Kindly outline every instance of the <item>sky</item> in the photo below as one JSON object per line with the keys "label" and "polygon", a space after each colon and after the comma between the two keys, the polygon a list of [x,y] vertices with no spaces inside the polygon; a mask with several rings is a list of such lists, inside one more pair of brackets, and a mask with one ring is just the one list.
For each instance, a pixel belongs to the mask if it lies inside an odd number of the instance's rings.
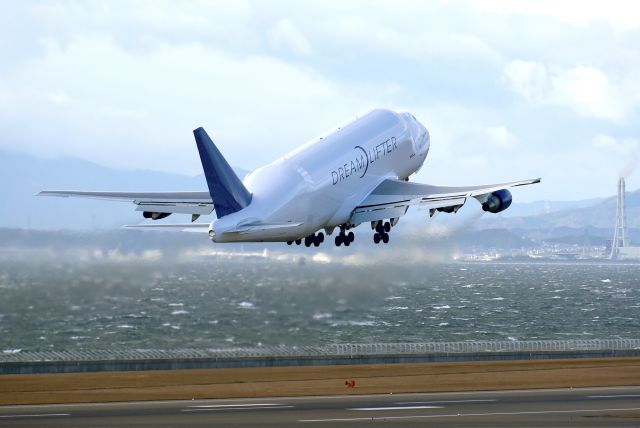
{"label": "sky", "polygon": [[231,164],[252,171],[362,111],[378,107],[412,112],[431,132],[431,152],[415,180],[440,185],[469,185],[542,177],[543,184],[515,190],[517,200],[572,200],[613,195],[619,174],[628,175],[627,189],[640,189],[640,172],[633,173],[640,157],[640,3],[632,1],[502,1],[244,1],[0,1],[0,149],[48,157],[75,157],[122,169],[150,169],[194,175],[202,172],[191,130],[203,125]]}

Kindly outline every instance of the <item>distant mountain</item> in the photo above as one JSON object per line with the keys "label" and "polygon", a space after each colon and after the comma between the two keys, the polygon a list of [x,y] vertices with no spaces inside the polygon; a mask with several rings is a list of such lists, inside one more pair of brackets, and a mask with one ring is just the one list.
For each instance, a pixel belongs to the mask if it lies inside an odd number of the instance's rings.
{"label": "distant mountain", "polygon": [[[484,216],[481,227],[488,228],[513,229],[533,229],[566,228],[578,229],[591,228],[613,230],[615,221],[617,198],[613,196],[586,206],[577,206],[553,212],[514,217],[500,216]],[[626,210],[627,224],[629,228],[640,228],[640,190],[626,193]]]}
{"label": "distant mountain", "polygon": [[501,215],[505,217],[518,217],[548,214],[563,211],[575,209],[587,208],[598,204],[605,200],[605,198],[595,198],[591,199],[588,199],[576,201],[546,201],[524,202],[519,202],[515,200],[512,206]]}
{"label": "distant mountain", "polygon": [[[519,235],[539,242],[572,244],[581,245],[605,245],[612,237],[616,219],[617,196],[607,198],[582,201],[557,211],[539,213],[534,215],[514,216],[498,215],[494,216],[484,215],[482,220],[476,223],[476,227],[482,230],[508,230]],[[626,193],[626,215],[628,231],[627,237],[631,244],[636,245],[640,244],[640,190]]]}
{"label": "distant mountain", "polygon": [[[0,151],[0,227],[44,229],[93,229],[116,228],[125,223],[138,223],[141,219],[141,214],[135,212],[132,204],[86,199],[39,197],[33,196],[41,190],[50,189],[107,190],[140,191],[207,190],[204,175],[190,176],[152,171],[135,171],[111,169],[88,161],[69,158],[43,159],[23,154]],[[235,170],[242,179],[248,172],[241,169]]]}

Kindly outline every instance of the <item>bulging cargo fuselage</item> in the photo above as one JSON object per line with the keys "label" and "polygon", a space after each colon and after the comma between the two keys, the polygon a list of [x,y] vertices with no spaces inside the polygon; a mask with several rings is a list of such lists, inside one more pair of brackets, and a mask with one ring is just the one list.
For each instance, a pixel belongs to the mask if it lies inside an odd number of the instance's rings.
{"label": "bulging cargo fuselage", "polygon": [[[426,158],[430,143],[428,130],[410,114],[379,109],[369,112],[312,140],[305,145],[248,175],[243,183],[252,195],[251,203],[244,209],[211,222],[210,233],[214,242],[260,241],[275,241],[292,240],[309,235],[323,228],[328,229],[349,223],[353,209],[383,180],[389,178],[404,179],[419,170]],[[300,224],[285,229],[281,228],[225,232],[254,224]]]}

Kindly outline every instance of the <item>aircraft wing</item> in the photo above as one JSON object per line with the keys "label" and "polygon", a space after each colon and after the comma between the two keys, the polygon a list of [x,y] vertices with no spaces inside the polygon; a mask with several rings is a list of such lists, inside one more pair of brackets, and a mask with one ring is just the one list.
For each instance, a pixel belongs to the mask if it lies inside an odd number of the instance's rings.
{"label": "aircraft wing", "polygon": [[137,205],[136,211],[143,211],[157,213],[174,213],[198,215],[204,215],[209,214],[213,211],[214,206],[209,192],[203,191],[161,192],[127,192],[93,191],[55,190],[43,190],[36,195],[41,196],[76,197],[131,202]]}
{"label": "aircraft wing", "polygon": [[502,189],[539,183],[540,178],[496,184],[473,186],[448,187],[408,182],[395,179],[385,179],[356,207],[352,216],[351,222],[357,224],[369,221],[374,221],[400,217],[405,214],[409,206],[416,205],[423,209],[455,208],[455,210],[464,204],[469,197],[474,197],[481,203],[485,202],[491,193]]}

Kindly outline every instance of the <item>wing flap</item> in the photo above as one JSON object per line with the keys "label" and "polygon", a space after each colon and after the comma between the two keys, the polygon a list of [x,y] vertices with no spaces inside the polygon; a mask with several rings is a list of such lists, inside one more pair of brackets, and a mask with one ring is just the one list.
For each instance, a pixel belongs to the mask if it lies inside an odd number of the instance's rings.
{"label": "wing flap", "polygon": [[419,202],[418,205],[420,210],[428,209],[432,209],[443,208],[452,206],[463,205],[466,201],[467,198],[463,197],[455,197],[453,198],[442,199],[436,200],[424,200]]}
{"label": "wing flap", "polygon": [[402,217],[401,216],[405,215],[409,205],[397,205],[392,204],[385,206],[379,206],[368,208],[357,208],[352,215],[351,221],[353,224],[357,224],[385,219]]}
{"label": "wing flap", "polygon": [[206,215],[210,214],[213,209],[212,205],[170,202],[162,203],[155,202],[151,203],[141,202],[136,209],[136,211],[142,211],[168,213]]}

